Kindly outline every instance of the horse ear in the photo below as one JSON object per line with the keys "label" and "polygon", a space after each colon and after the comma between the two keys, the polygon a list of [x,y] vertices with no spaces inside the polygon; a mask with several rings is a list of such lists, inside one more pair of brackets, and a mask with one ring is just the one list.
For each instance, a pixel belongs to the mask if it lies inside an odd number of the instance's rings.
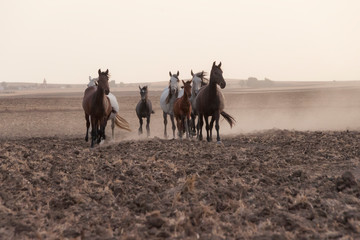
{"label": "horse ear", "polygon": [[109,71],[108,69],[107,69],[105,73],[106,73],[107,76]]}
{"label": "horse ear", "polygon": [[172,76],[171,71],[169,71],[169,74],[171,78]]}
{"label": "horse ear", "polygon": [[191,71],[191,75],[194,76],[192,69]]}
{"label": "horse ear", "polygon": [[140,84],[139,86],[140,91],[141,89]]}
{"label": "horse ear", "polygon": [[99,69],[98,72],[99,76],[101,73],[101,69]]}
{"label": "horse ear", "polygon": [[182,81],[185,86],[185,83],[183,79]]}
{"label": "horse ear", "polygon": [[177,71],[177,76],[179,76],[179,71]]}
{"label": "horse ear", "polygon": [[216,60],[215,62],[214,60],[212,68],[213,67],[216,65]]}
{"label": "horse ear", "polygon": [[220,69],[221,65],[221,61],[218,66]]}

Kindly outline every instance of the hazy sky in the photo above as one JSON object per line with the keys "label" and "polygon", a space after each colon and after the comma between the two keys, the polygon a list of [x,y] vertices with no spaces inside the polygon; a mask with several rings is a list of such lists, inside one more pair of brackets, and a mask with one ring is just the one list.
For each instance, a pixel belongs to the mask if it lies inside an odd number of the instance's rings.
{"label": "hazy sky", "polygon": [[89,75],[96,77],[98,68],[109,69],[112,78],[118,82],[168,81],[168,71],[175,72],[179,70],[181,79],[190,78],[190,70],[199,71],[209,71],[213,61],[222,61],[224,77],[245,79],[251,76],[261,79],[311,81],[352,80],[360,80],[360,1],[335,0],[215,0],[184,0],[180,1],[164,0],[125,1],[57,0],[0,0],[0,26],[1,32],[0,51],[1,81],[41,82],[45,77],[49,83],[87,83]]}

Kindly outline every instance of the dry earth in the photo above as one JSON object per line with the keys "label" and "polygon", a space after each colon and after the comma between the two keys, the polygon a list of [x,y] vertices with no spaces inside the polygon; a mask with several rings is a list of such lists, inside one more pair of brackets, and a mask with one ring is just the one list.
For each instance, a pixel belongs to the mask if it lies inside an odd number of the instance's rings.
{"label": "dry earth", "polygon": [[[130,133],[117,130],[115,139],[93,149],[83,140],[85,133],[85,122],[81,107],[82,93],[73,93],[25,95],[0,97],[0,239],[232,239],[360,239],[360,131],[360,88],[332,88],[324,89],[260,91],[226,91],[227,106],[225,110],[237,119],[236,127],[230,130],[225,121],[221,122],[222,145],[192,140],[162,140],[162,120],[158,100],[160,92],[152,92],[150,97],[156,110],[151,123],[152,137],[148,139],[137,137],[137,121],[134,109],[139,97],[137,92],[116,92],[124,118],[129,120],[134,131]],[[253,131],[280,127],[266,131]]]}

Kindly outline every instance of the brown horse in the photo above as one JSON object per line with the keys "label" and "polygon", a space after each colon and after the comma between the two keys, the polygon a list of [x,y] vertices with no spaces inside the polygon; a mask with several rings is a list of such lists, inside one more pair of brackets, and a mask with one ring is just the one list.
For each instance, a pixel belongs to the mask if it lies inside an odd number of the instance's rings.
{"label": "brown horse", "polygon": [[[207,137],[208,142],[212,141],[212,131],[214,120],[215,122],[215,128],[217,132],[217,140],[220,144],[219,125],[219,119],[221,114],[229,124],[231,128],[236,120],[233,117],[223,111],[224,107],[224,99],[223,95],[217,85],[219,85],[221,89],[225,88],[226,83],[223,77],[223,72],[221,69],[221,63],[217,66],[214,62],[211,70],[209,84],[201,89],[198,94],[196,98],[196,109],[199,115],[199,121],[200,125],[198,130],[199,134],[199,140],[202,140],[203,117],[205,118]],[[209,125],[208,118],[211,115],[211,121]]]}
{"label": "brown horse", "polygon": [[92,129],[91,134],[91,147],[93,147],[96,139],[99,144],[102,136],[105,140],[105,128],[109,117],[112,111],[112,107],[110,101],[106,95],[110,92],[108,80],[109,80],[108,69],[106,72],[102,72],[99,68],[98,72],[99,76],[98,81],[98,85],[89,87],[85,90],[84,95],[83,101],[82,105],[85,112],[86,126],[87,130],[86,133],[85,140],[88,141],[88,133],[90,124],[89,117],[90,115]]}
{"label": "brown horse", "polygon": [[186,138],[189,138],[189,123],[191,115],[191,103],[189,99],[191,96],[191,84],[192,80],[186,82],[182,81],[184,85],[182,88],[184,88],[184,93],[182,97],[177,99],[176,100],[174,104],[174,109],[173,109],[175,120],[176,118],[179,137],[182,140],[182,136],[185,129],[186,134]]}

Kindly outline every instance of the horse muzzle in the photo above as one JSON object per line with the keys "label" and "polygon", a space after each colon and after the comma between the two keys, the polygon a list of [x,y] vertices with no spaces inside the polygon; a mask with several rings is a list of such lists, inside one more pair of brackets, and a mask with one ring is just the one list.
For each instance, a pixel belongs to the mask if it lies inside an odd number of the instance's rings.
{"label": "horse muzzle", "polygon": [[108,95],[110,92],[110,90],[105,90],[105,94]]}
{"label": "horse muzzle", "polygon": [[226,86],[226,82],[222,82],[219,84],[221,89],[224,89]]}
{"label": "horse muzzle", "polygon": [[171,88],[170,91],[172,95],[175,94],[176,90],[177,89]]}

